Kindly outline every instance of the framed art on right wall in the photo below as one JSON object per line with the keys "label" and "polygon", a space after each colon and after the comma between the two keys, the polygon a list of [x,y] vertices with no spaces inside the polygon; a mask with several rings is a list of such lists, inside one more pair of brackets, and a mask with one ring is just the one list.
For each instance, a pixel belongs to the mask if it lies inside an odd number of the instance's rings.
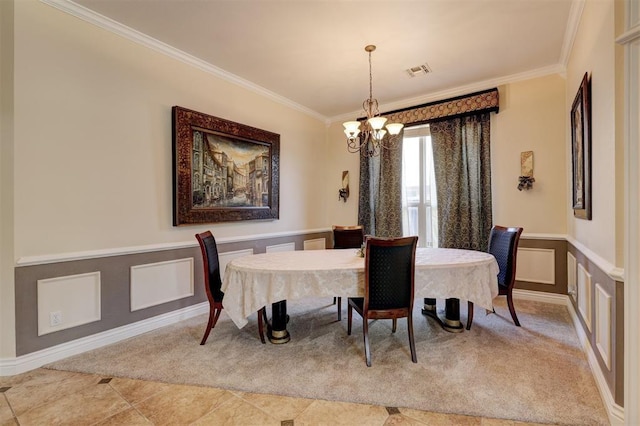
{"label": "framed art on right wall", "polygon": [[583,219],[591,220],[592,216],[591,183],[591,118],[590,81],[588,77],[588,73],[585,73],[572,105],[571,112],[571,141],[572,163],[572,196],[574,216]]}

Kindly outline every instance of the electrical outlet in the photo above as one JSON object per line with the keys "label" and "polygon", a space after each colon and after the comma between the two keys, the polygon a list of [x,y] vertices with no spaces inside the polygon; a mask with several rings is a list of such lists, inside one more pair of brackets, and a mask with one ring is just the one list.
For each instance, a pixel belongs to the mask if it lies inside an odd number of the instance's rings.
{"label": "electrical outlet", "polygon": [[62,322],[62,312],[60,311],[53,311],[55,312],[50,312],[50,326],[54,327],[60,325]]}

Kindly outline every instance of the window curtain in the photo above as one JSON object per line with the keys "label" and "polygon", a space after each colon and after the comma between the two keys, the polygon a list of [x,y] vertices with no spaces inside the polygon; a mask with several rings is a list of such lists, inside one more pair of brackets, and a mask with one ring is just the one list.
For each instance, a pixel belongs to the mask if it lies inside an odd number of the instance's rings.
{"label": "window curtain", "polygon": [[490,145],[490,120],[489,113],[485,113],[430,123],[433,151],[438,204],[438,239],[439,247],[469,249],[485,251],[488,245],[488,238],[492,224]]}
{"label": "window curtain", "polygon": [[360,154],[360,191],[358,215],[358,223],[363,225],[365,235],[389,238],[402,236],[402,140],[404,132],[402,131],[398,136],[397,142],[393,143],[393,149],[382,149],[379,156],[371,157]]}

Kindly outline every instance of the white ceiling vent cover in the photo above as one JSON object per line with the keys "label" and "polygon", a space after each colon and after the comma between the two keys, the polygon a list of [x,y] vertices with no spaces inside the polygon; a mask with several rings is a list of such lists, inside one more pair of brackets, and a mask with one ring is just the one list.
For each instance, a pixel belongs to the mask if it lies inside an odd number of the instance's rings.
{"label": "white ceiling vent cover", "polygon": [[416,77],[421,75],[425,75],[433,71],[431,69],[426,63],[421,65],[413,67],[412,67],[406,70],[408,74],[412,77]]}

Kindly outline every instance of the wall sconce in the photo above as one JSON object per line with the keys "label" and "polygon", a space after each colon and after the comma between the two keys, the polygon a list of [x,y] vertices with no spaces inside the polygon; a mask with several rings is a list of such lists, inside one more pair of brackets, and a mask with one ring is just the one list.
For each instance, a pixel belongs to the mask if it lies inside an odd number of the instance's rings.
{"label": "wall sconce", "polygon": [[532,189],[535,180],[533,176],[533,151],[527,151],[525,152],[521,152],[521,176],[519,176],[519,183],[517,187],[519,191]]}
{"label": "wall sconce", "polygon": [[343,171],[342,174],[342,187],[339,191],[339,200],[343,200],[346,203],[349,196],[349,172],[347,171]]}

